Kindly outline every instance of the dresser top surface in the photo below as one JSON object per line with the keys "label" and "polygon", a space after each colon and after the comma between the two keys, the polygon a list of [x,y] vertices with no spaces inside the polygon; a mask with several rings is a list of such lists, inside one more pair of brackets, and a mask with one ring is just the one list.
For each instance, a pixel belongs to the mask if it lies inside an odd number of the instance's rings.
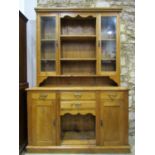
{"label": "dresser top surface", "polygon": [[45,90],[49,91],[52,90],[50,91],[55,90],[69,90],[73,91],[80,90],[80,91],[85,90],[90,90],[88,91],[95,90],[119,90],[117,91],[122,90],[129,90],[129,88],[125,87],[117,87],[119,86],[115,87],[109,87],[111,86],[107,87],[101,87],[97,86],[99,87],[96,86],[92,87],[94,86],[82,87],[73,87],[69,86],[71,87],[34,87],[26,89],[27,91],[34,90]]}

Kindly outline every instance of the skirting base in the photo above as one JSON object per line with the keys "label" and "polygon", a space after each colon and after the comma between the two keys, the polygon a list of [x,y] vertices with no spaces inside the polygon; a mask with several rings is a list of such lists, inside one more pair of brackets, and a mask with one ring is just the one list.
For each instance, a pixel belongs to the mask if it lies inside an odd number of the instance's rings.
{"label": "skirting base", "polygon": [[26,147],[28,152],[35,153],[129,153],[130,151],[130,147],[129,145],[121,146],[75,146],[71,145],[73,146],[28,146]]}

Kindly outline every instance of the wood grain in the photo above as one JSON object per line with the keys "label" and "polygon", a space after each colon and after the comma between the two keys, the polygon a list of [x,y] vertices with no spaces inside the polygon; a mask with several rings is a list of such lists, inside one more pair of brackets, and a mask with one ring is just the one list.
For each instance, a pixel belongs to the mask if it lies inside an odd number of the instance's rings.
{"label": "wood grain", "polygon": [[[128,88],[120,86],[120,16],[121,8],[47,8],[36,8],[37,16],[37,33],[37,86],[32,88],[26,89],[28,94],[27,98],[28,100],[27,106],[28,114],[28,143],[27,150],[31,152],[46,152],[79,153],[98,153],[107,152],[111,153],[128,152],[130,148],[128,144]],[[101,34],[104,30],[106,24],[102,25],[102,18],[116,17],[116,23],[112,26],[116,27],[116,34],[110,38],[106,37]],[[109,52],[113,53],[117,52],[111,57],[105,54]],[[106,50],[108,49],[107,46],[112,48],[113,52]],[[55,23],[50,19],[54,19]]]}

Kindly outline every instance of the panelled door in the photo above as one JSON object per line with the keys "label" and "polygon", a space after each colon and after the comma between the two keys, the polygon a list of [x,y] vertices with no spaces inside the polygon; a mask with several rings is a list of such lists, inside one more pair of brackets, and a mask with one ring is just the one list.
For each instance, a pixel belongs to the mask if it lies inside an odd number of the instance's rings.
{"label": "panelled door", "polygon": [[55,101],[49,100],[41,100],[37,99],[39,100],[33,100],[32,111],[32,130],[33,140],[32,140],[34,145],[44,146],[51,145],[56,145],[56,108]]}
{"label": "panelled door", "polygon": [[100,145],[110,146],[115,145],[119,145],[123,144],[124,127],[123,108],[123,101],[121,100],[112,100],[114,101],[108,100],[102,100],[100,103],[100,119],[99,123],[100,129]]}
{"label": "panelled door", "polygon": [[58,56],[58,19],[58,15],[51,14],[53,15],[47,14],[39,14],[37,18],[37,26],[38,24],[37,33],[37,46],[38,54],[37,59],[38,63],[38,71],[40,76],[45,76],[56,75],[58,72],[58,66],[57,62]]}
{"label": "panelled door", "polygon": [[112,76],[116,74],[116,72],[119,72],[119,16],[116,14],[100,14],[98,18],[98,58],[99,56],[98,63],[98,74],[101,75],[107,75]]}

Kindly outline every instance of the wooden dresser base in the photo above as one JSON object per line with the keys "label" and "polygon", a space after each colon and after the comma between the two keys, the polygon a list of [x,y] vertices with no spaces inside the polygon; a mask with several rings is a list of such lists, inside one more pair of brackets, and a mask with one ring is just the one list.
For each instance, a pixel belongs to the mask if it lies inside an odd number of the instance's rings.
{"label": "wooden dresser base", "polygon": [[73,146],[27,146],[27,151],[31,153],[52,153],[50,152],[55,153],[76,153],[74,152],[79,153],[130,153],[130,147],[129,145],[121,146],[86,146],[78,145],[80,146],[75,146],[71,145]]}
{"label": "wooden dresser base", "polygon": [[27,89],[28,93],[28,133],[29,139],[27,149],[28,152],[41,153],[46,153],[50,152],[55,153],[126,153],[130,152],[130,148],[128,144],[128,89],[120,87],[63,87],[53,87],[51,88],[40,87],[36,88]]}

